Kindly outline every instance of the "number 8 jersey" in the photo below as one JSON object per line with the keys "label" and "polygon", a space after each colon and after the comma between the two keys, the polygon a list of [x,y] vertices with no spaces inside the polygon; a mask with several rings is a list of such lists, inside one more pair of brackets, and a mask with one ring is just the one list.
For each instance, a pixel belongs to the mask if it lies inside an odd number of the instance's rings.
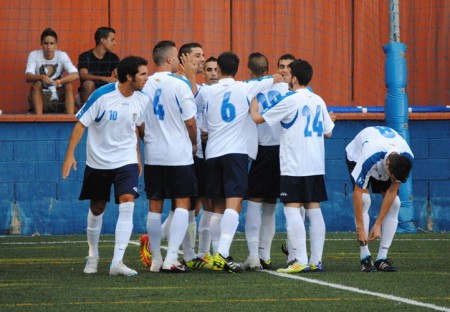
{"label": "number 8 jersey", "polygon": [[279,122],[281,123],[282,131],[280,145],[280,167],[281,175],[298,177],[302,176],[325,175],[325,169],[324,134],[330,133],[333,129],[334,125],[328,113],[327,108],[322,98],[305,88],[290,92],[280,101],[262,112],[262,116],[267,123],[272,126]]}

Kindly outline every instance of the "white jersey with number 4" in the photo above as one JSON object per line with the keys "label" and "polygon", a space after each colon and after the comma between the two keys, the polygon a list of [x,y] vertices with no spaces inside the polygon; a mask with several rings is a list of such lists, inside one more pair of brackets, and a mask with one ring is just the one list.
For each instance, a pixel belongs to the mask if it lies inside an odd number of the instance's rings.
{"label": "white jersey with number 4", "polygon": [[87,143],[87,156],[86,163],[89,167],[97,169],[115,169],[130,164],[137,163],[137,143],[136,128],[138,119],[143,115],[148,104],[149,99],[143,92],[134,92],[130,97],[124,97],[118,89],[118,83],[111,83],[99,88],[92,94],[76,116],[83,125],[88,128]]}
{"label": "white jersey with number 4", "polygon": [[388,127],[382,126],[376,126],[374,127],[368,127],[359,132],[353,140],[347,145],[346,149],[347,159],[356,163],[355,167],[351,173],[357,185],[361,188],[367,188],[370,176],[380,181],[387,181],[389,178],[386,171],[386,159],[393,151],[410,158],[412,163],[414,157],[412,152],[406,141],[394,130]]}
{"label": "white jersey with number 4", "polygon": [[282,100],[273,106],[263,111],[262,116],[267,123],[272,126],[281,122],[282,130],[280,146],[280,167],[281,175],[300,177],[325,174],[325,163],[324,134],[330,133],[335,126],[329,115],[325,104],[321,97],[313,93],[307,89],[298,89],[297,91],[288,93]]}
{"label": "white jersey with number 4", "polygon": [[229,154],[247,154],[252,158],[256,158],[257,146],[257,134],[256,125],[252,120],[249,114],[249,103],[257,94],[271,87],[274,79],[270,76],[247,81],[236,81],[232,78],[227,78],[221,79],[214,85],[202,87],[196,97],[196,100],[199,108],[206,108],[205,122],[205,127],[208,133],[208,139],[206,149],[206,159],[213,158]]}
{"label": "white jersey with number 4", "polygon": [[143,90],[150,98],[150,103],[143,118],[139,123],[145,122],[145,132],[144,136],[145,150],[145,164],[151,165],[174,166],[183,166],[193,164],[192,145],[188,132],[185,125],[185,121],[194,117],[197,111],[195,100],[191,90],[189,81],[179,76],[174,75],[169,72],[156,72],[147,81]]}

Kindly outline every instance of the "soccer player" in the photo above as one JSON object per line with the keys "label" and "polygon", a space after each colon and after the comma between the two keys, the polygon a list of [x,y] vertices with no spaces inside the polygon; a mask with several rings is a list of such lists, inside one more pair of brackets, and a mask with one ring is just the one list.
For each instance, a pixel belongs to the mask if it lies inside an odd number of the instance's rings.
{"label": "soccer player", "polygon": [[[179,65],[178,51],[173,41],[159,41],[153,49],[153,59],[157,68],[156,72],[150,77],[143,90],[150,98],[150,105],[143,118],[140,128],[140,132],[145,144],[145,159],[144,176],[146,193],[150,203],[147,219],[147,228],[152,256],[150,271],[155,272],[162,270],[170,272],[186,272],[185,266],[178,261],[178,250],[187,232],[190,206],[190,198],[197,196],[197,185],[193,159],[197,146],[197,134],[195,118],[196,111],[196,105],[189,81],[175,74]],[[167,256],[163,261],[161,253],[161,215],[165,197],[173,200],[175,208],[169,229]]]}
{"label": "soccer player", "polygon": [[[253,100],[251,104],[251,114],[257,124],[267,122],[270,126],[281,122],[282,130],[280,144],[280,169],[281,173],[280,186],[280,198],[284,205],[284,210],[290,254],[293,260],[289,261],[286,267],[278,269],[277,272],[292,273],[316,271],[321,271],[322,254],[325,237],[325,226],[319,203],[328,199],[324,182],[325,166],[324,137],[330,137],[334,125],[327,111],[327,107],[321,98],[307,89],[313,73],[311,64],[303,60],[296,60],[289,64],[292,76],[288,86],[293,92],[288,93],[281,101],[259,113],[257,100]],[[303,203],[310,221],[322,225],[314,227],[323,235],[311,235],[311,256],[308,261],[306,246],[306,233],[303,219],[299,210]]]}
{"label": "soccer player", "polygon": [[203,72],[206,85],[210,85],[214,84],[218,82],[217,69],[217,60],[215,57],[211,56],[206,60],[204,64],[204,68]]}
{"label": "soccer player", "polygon": [[[360,263],[362,272],[382,271],[387,272],[395,272],[396,270],[391,259],[387,258],[387,254],[394,237],[398,223],[398,215],[401,203],[397,194],[401,183],[405,183],[409,175],[414,157],[412,152],[406,141],[393,129],[383,126],[377,126],[364,128],[346,147],[346,160],[352,183],[354,187],[353,199],[357,239],[360,244]],[[372,189],[372,193],[382,194],[383,199],[377,220],[369,233],[369,210],[371,202],[369,191],[369,184]],[[378,254],[374,264],[367,242],[381,238]]]}
{"label": "soccer player", "polygon": [[[257,157],[251,164],[249,175],[249,183],[247,207],[245,218],[245,232],[249,253],[248,257],[240,267],[245,270],[262,269],[272,269],[270,253],[272,241],[275,233],[275,210],[277,199],[280,193],[279,188],[280,173],[279,156],[279,150],[281,127],[279,123],[271,127],[267,123],[258,124],[258,152]],[[257,94],[256,98],[258,101],[260,113],[264,109],[272,106],[284,96],[289,90],[286,82],[274,84],[272,88],[263,92]],[[248,61],[248,67],[252,79],[257,79],[268,75],[269,63],[266,57],[258,52],[250,54]]]}
{"label": "soccer player", "polygon": [[76,171],[77,165],[74,154],[76,146],[82,137],[86,127],[89,127],[87,138],[87,158],[82,189],[79,200],[90,199],[90,207],[87,219],[87,237],[89,248],[89,255],[83,272],[87,274],[97,273],[99,257],[98,247],[104,211],[110,198],[111,185],[114,184],[115,201],[119,206],[119,213],[116,228],[114,254],[110,268],[109,274],[130,276],[138,274],[135,270],[128,268],[122,261],[132,232],[133,222],[134,201],[139,195],[137,191],[139,174],[142,170],[136,121],[144,113],[149,100],[147,96],[141,92],[148,78],[147,61],[141,57],[130,56],[123,59],[118,65],[118,82],[98,88],[77,114],[78,120],[72,132],[62,170],[62,178],[68,178],[72,166]]}
{"label": "soccer player", "polygon": [[[248,181],[248,157],[255,157],[254,152],[248,147],[248,140],[251,135],[251,118],[249,114],[248,107],[250,100],[260,92],[271,87],[274,82],[280,82],[282,78],[277,74],[272,77],[246,82],[239,82],[234,80],[240,61],[237,55],[232,52],[224,52],[218,58],[218,69],[219,83],[201,88],[196,98],[199,109],[206,107],[206,122],[208,134],[208,139],[206,147],[207,173],[206,197],[213,199],[214,212],[223,216],[220,222],[220,239],[213,263],[213,270],[224,270],[231,273],[238,273],[242,270],[234,263],[229,253],[230,247],[239,222],[239,214],[241,210],[242,200],[247,191]],[[213,225],[219,223],[212,217],[211,222],[211,234],[218,232],[217,228],[213,230]],[[256,127],[253,122],[253,134],[254,142],[257,143]],[[218,205],[225,199],[225,207]]]}

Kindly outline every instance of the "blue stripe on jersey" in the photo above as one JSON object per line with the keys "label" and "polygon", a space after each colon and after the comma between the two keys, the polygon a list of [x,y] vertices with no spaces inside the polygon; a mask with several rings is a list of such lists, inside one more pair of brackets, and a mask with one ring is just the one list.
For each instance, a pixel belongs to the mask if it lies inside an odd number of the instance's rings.
{"label": "blue stripe on jersey", "polygon": [[103,86],[95,90],[91,95],[86,103],[82,108],[77,114],[76,116],[79,120],[81,118],[86,111],[102,96],[111,92],[115,91],[115,83],[110,83],[108,84]]}
{"label": "blue stripe on jersey", "polygon": [[188,80],[183,77],[173,74],[169,74],[169,76],[171,76],[175,78],[179,79],[184,82],[188,85],[191,90],[192,88],[192,86],[190,82],[188,81],[190,80]]}
{"label": "blue stripe on jersey", "polygon": [[376,163],[381,160],[385,158],[386,152],[377,152],[365,160],[362,166],[361,171],[358,177],[355,182],[356,182],[356,186],[357,184],[361,189],[364,186],[367,174]]}
{"label": "blue stripe on jersey", "polygon": [[261,116],[262,115],[268,110],[272,108],[282,101],[284,99],[287,97],[292,95],[296,93],[297,92],[292,91],[288,91],[290,92],[287,92],[284,96],[280,97],[280,99],[275,103],[273,105],[266,108],[261,112]]}
{"label": "blue stripe on jersey", "polygon": [[298,109],[296,113],[296,114],[292,121],[288,123],[282,123],[284,122],[280,121],[281,126],[286,129],[288,129],[294,124],[298,117]]}
{"label": "blue stripe on jersey", "polygon": [[177,97],[175,97],[176,102],[179,108],[181,115],[182,113],[182,109],[180,105],[179,101]]}
{"label": "blue stripe on jersey", "polygon": [[272,76],[265,76],[263,77],[255,78],[248,80],[242,81],[245,83],[251,82],[254,81],[261,81],[265,79],[270,79],[274,77]]}

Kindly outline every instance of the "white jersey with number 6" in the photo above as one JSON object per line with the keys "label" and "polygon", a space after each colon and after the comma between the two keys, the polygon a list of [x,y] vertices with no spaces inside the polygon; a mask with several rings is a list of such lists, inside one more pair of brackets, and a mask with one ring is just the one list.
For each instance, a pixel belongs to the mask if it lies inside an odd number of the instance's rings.
{"label": "white jersey with number 6", "polygon": [[307,89],[299,89],[294,92],[290,92],[279,102],[273,106],[266,109],[262,112],[262,116],[267,123],[272,126],[281,121],[282,130],[280,146],[280,167],[281,175],[300,177],[325,174],[325,163],[324,134],[330,133],[335,126],[329,115],[325,104],[321,97],[313,93]]}
{"label": "white jersey with number 6", "polygon": [[240,154],[247,154],[252,158],[256,156],[257,144],[257,136],[256,127],[249,114],[249,103],[258,93],[270,88],[274,82],[271,76],[261,78],[247,81],[236,81],[232,78],[224,78],[214,85],[202,87],[196,97],[196,100],[199,108],[206,107],[206,126],[208,133],[208,138],[206,150],[206,157],[207,159],[235,153]]}
{"label": "white jersey with number 6", "polygon": [[184,122],[194,117],[197,111],[196,104],[191,90],[189,81],[183,78],[167,72],[156,72],[148,79],[143,90],[150,98],[150,103],[146,112],[139,124],[145,122],[144,144],[145,142],[145,164],[151,165],[174,166],[183,166],[193,164],[192,145]]}

